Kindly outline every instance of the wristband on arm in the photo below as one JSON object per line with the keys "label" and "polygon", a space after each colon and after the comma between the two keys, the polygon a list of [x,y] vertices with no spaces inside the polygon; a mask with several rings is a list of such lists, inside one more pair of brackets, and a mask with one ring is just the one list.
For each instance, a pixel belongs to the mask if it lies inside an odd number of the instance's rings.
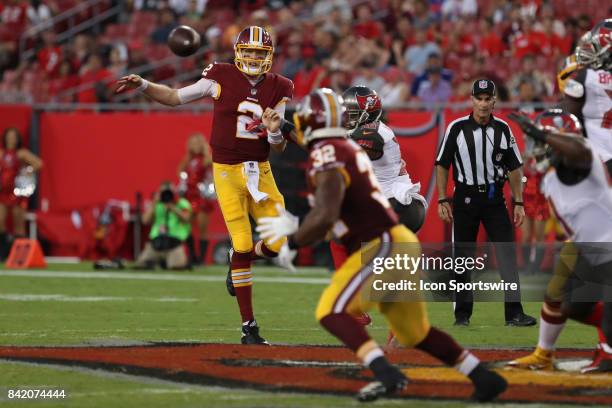
{"label": "wristband on arm", "polygon": [[135,89],[138,92],[142,92],[147,89],[149,85],[149,81],[143,78],[141,83],[139,87]]}
{"label": "wristband on arm", "polygon": [[512,204],[515,206],[523,206],[524,208],[524,203],[525,202],[521,201],[512,200]]}
{"label": "wristband on arm", "polygon": [[449,198],[443,198],[438,200],[438,204],[447,203],[451,203],[452,200]]}
{"label": "wristband on arm", "polygon": [[281,131],[280,129],[273,133],[268,130],[267,131],[267,139],[270,144],[275,145],[282,143],[284,139]]}

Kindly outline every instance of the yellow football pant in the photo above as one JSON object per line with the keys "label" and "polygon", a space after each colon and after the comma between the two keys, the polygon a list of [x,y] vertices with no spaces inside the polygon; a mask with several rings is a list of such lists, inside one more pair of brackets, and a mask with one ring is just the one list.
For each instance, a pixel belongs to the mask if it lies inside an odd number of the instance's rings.
{"label": "yellow football pant", "polygon": [[[430,324],[427,317],[426,304],[420,300],[419,294],[414,295],[414,301],[397,302],[381,302],[372,300],[370,294],[374,280],[385,276],[399,275],[403,278],[417,282],[419,274],[412,275],[402,272],[386,271],[380,275],[375,275],[370,272],[375,257],[395,257],[396,253],[402,255],[407,252],[409,256],[421,257],[421,249],[415,234],[402,225],[397,225],[384,234],[381,238],[374,239],[352,254],[334,274],[330,283],[321,295],[316,311],[316,317],[318,321],[331,314],[342,313],[357,315],[376,307],[384,315],[397,339],[401,344],[407,347],[412,347],[420,343],[430,330]],[[406,243],[398,246],[397,243]]]}
{"label": "yellow football pant", "polygon": [[[244,172],[244,167],[242,163],[233,165],[213,163],[213,174],[216,193],[225,223],[231,238],[233,249],[237,252],[250,252],[253,248],[252,230],[249,215],[257,221],[261,217],[277,216],[276,204],[280,204],[284,209],[284,200],[275,183],[269,162],[259,162],[259,190],[269,195],[267,199],[256,203],[247,189],[247,179]],[[278,252],[285,239],[266,246],[273,251]]]}
{"label": "yellow football pant", "polygon": [[559,258],[554,268],[554,273],[548,284],[546,292],[546,298],[550,301],[562,302],[567,282],[574,270],[578,256],[578,252],[577,249],[571,241],[565,241],[560,252]]}

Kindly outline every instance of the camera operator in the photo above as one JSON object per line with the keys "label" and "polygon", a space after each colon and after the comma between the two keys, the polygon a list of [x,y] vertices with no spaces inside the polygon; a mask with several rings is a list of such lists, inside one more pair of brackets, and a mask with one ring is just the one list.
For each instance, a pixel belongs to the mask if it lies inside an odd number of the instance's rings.
{"label": "camera operator", "polygon": [[150,240],[136,262],[136,268],[154,268],[157,262],[164,260],[168,269],[185,269],[188,265],[188,260],[184,248],[184,244],[191,232],[191,205],[188,200],[179,197],[174,191],[171,183],[165,180],[155,195],[154,202],[143,214],[143,223],[147,225],[152,224],[149,236]]}

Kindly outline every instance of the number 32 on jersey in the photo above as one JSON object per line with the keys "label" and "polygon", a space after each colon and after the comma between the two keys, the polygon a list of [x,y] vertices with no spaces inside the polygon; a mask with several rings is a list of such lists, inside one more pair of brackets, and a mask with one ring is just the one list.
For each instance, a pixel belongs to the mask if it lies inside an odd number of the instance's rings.
{"label": "number 32 on jersey", "polygon": [[[386,197],[382,194],[380,185],[374,173],[371,162],[367,155],[363,150],[356,153],[356,161],[357,167],[360,173],[366,173],[372,187],[371,197],[380,203],[385,208],[390,208],[390,204]],[[332,163],[336,161],[335,147],[332,145],[324,145],[323,147],[316,149],[311,152],[311,156],[313,160],[313,167],[316,168],[320,167],[328,163]]]}

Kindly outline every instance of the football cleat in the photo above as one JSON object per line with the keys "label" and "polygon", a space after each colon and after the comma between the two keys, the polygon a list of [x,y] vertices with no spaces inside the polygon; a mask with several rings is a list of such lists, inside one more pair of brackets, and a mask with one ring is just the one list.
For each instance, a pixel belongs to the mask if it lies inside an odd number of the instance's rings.
{"label": "football cleat", "polygon": [[582,374],[589,373],[595,373],[608,372],[612,371],[612,354],[607,352],[602,345],[603,344],[598,344],[594,353],[593,360],[590,364],[584,367],[580,370]]}
{"label": "football cleat", "polygon": [[226,287],[228,292],[230,296],[235,297],[236,295],[235,289],[233,285],[231,269],[231,262],[233,251],[234,253],[233,249],[230,249],[228,253],[228,270],[226,278]]}
{"label": "football cleat", "polygon": [[471,397],[472,400],[480,402],[485,402],[493,400],[507,389],[507,381],[502,376],[495,372],[487,369],[480,363],[469,375],[470,380],[473,382],[475,389]]}
{"label": "football cleat", "polygon": [[243,324],[242,328],[242,332],[241,343],[247,345],[270,345],[267,341],[259,335],[259,328],[255,320],[250,320],[247,324]]}
{"label": "football cleat", "polygon": [[358,401],[363,402],[375,401],[382,396],[387,396],[398,392],[406,388],[409,382],[409,380],[398,369],[394,368],[396,372],[391,375],[394,377],[384,382],[378,381],[371,382],[359,390],[356,396]]}
{"label": "football cleat", "polygon": [[541,370],[544,371],[554,370],[554,358],[553,351],[548,351],[537,347],[532,354],[514,360],[507,363],[506,366],[519,369],[525,369],[537,371]]}

